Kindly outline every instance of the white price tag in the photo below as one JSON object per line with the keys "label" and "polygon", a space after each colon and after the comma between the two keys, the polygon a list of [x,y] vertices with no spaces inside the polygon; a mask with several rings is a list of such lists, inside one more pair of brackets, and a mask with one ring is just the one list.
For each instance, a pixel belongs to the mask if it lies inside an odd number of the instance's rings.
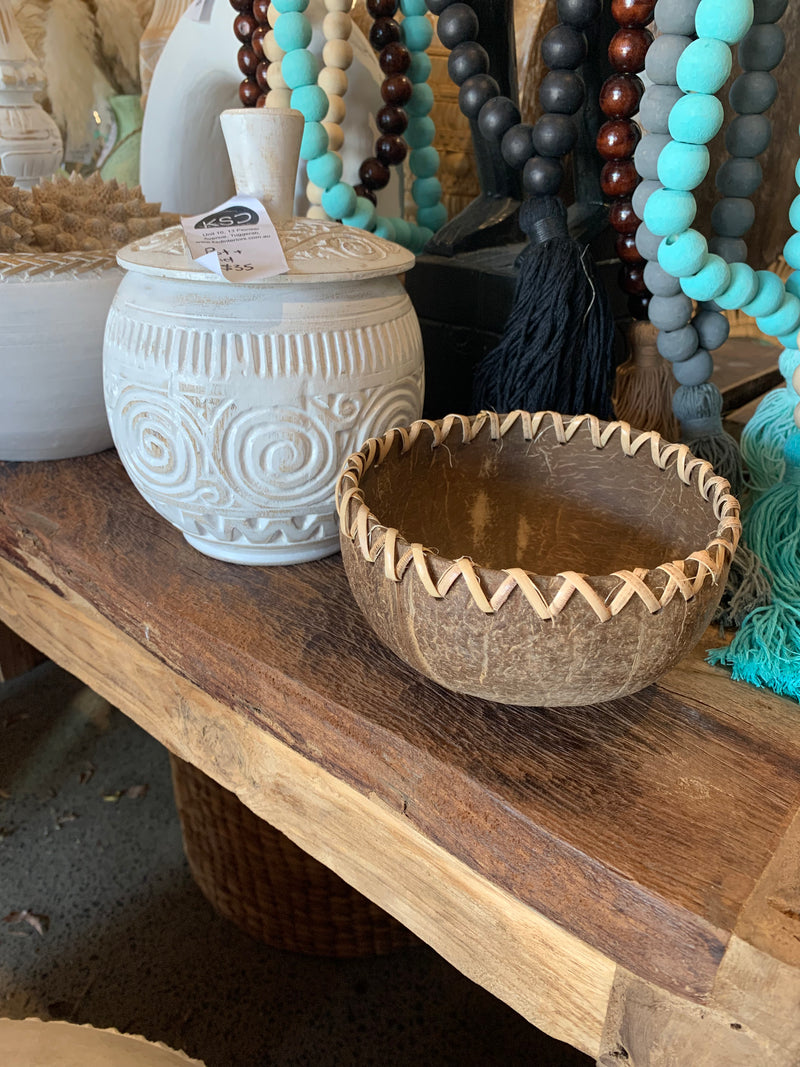
{"label": "white price tag", "polygon": [[274,225],[261,201],[249,196],[235,196],[214,209],[195,216],[180,218],[192,259],[230,282],[249,281],[271,277],[288,271],[288,265]]}
{"label": "white price tag", "polygon": [[214,4],[214,0],[192,0],[192,2],[185,12],[185,17],[193,21],[202,22],[206,22],[210,21]]}

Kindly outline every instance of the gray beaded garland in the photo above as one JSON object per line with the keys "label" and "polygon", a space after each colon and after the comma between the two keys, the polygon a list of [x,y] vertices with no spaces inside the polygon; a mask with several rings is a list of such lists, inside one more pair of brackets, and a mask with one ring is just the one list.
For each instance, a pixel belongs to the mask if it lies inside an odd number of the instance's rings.
{"label": "gray beaded garland", "polygon": [[472,41],[477,37],[479,29],[479,22],[476,13],[465,3],[458,2],[449,5],[438,18],[437,33],[442,44],[446,49],[452,49],[462,42]]}
{"label": "gray beaded garland", "polygon": [[514,169],[521,170],[533,154],[533,143],[532,138],[533,126],[525,123],[519,123],[508,130],[503,136],[501,143],[501,153],[505,162]]}
{"label": "gray beaded garland", "polygon": [[752,158],[761,154],[766,150],[770,143],[772,131],[772,125],[768,117],[762,114],[747,114],[737,116],[728,126],[725,133],[725,145],[731,156],[739,158]]}
{"label": "gray beaded garland", "polygon": [[534,127],[532,138],[535,151],[541,156],[560,158],[569,153],[574,146],[577,139],[577,128],[571,117],[559,114],[545,114],[539,118]]}
{"label": "gray beaded garland", "polygon": [[636,247],[643,259],[650,261],[657,260],[658,248],[663,238],[652,233],[644,223],[641,223],[636,231],[635,240]]}
{"label": "gray beaded garland", "polygon": [[661,297],[653,296],[649,305],[649,317],[652,324],[661,330],[672,331],[680,329],[689,322],[692,312],[692,301],[682,293],[678,295],[669,297]]}
{"label": "gray beaded garland", "polygon": [[526,163],[523,170],[523,189],[528,196],[554,196],[558,194],[563,178],[563,167],[559,159],[538,156],[533,156]]}
{"label": "gray beaded garland", "polygon": [[479,74],[468,78],[462,85],[459,91],[458,100],[460,110],[468,119],[476,119],[485,103],[494,97],[498,96],[500,92],[498,83],[489,74]]}
{"label": "gray beaded garland", "polygon": [[716,186],[721,195],[732,197],[749,197],[759,188],[762,178],[762,169],[760,164],[756,159],[727,159],[717,171],[716,180]]}
{"label": "gray beaded garland", "polygon": [[639,119],[644,129],[653,134],[666,134],[668,130],[668,122],[669,114],[673,106],[683,95],[682,90],[676,85],[660,85],[652,84],[645,90],[640,104]]}
{"label": "gray beaded garland", "polygon": [[659,31],[664,34],[687,35],[693,35],[695,31],[695,14],[700,0],[658,0],[654,12],[654,18]]}
{"label": "gray beaded garland", "polygon": [[690,358],[698,349],[698,334],[692,325],[687,324],[675,330],[670,331],[660,330],[657,336],[657,348],[660,355],[671,362],[676,363]]}
{"label": "gray beaded garland", "polygon": [[582,78],[573,70],[554,70],[549,72],[542,81],[539,91],[539,101],[544,112],[552,114],[556,113],[570,115],[575,114],[582,106],[585,96],[585,88]]}
{"label": "gray beaded garland", "polygon": [[676,84],[676,72],[678,60],[685,49],[691,43],[691,39],[686,35],[663,34],[653,41],[647,52],[645,63],[645,74],[654,84],[671,85]]}
{"label": "gray beaded garland", "polygon": [[744,198],[723,198],[714,205],[711,215],[711,224],[716,234],[722,237],[742,237],[751,227],[755,220],[755,208],[751,200]]}
{"label": "gray beaded garland", "polygon": [[678,295],[681,291],[680,281],[663,270],[656,260],[646,262],[643,275],[645,284],[652,295],[665,297]]}
{"label": "gray beaded garland", "polygon": [[543,62],[550,70],[563,69],[575,70],[583,64],[587,56],[588,46],[584,34],[566,25],[557,25],[546,34],[541,43],[541,57]]}
{"label": "gray beaded garland", "polygon": [[[663,188],[662,182],[650,179],[646,179],[639,183],[632,195],[632,203],[633,211],[640,220],[644,217],[644,208],[647,201],[654,191]],[[647,256],[646,258],[655,258]]]}
{"label": "gray beaded garland", "polygon": [[728,263],[741,262],[746,262],[748,253],[746,242],[740,238],[715,235],[708,242],[709,251],[719,256]]}
{"label": "gray beaded garland", "polygon": [[728,338],[730,327],[728,318],[721,312],[709,309],[703,309],[697,313],[692,321],[692,325],[696,331],[700,347],[712,351],[722,346]]}
{"label": "gray beaded garland", "polygon": [[[640,141],[635,150],[634,159],[637,172],[644,180],[656,180],[658,176],[657,164],[659,155],[665,146],[672,140],[668,134],[647,134]],[[634,206],[636,214],[642,217]]]}
{"label": "gray beaded garland", "polygon": [[557,0],[557,14],[560,22],[579,30],[584,30],[599,18],[602,10],[602,0]]}
{"label": "gray beaded garland", "polygon": [[778,87],[776,80],[771,74],[763,71],[750,71],[740,75],[733,83],[729,92],[729,100],[732,108],[740,115],[751,114],[761,114],[770,108],[777,97]]}
{"label": "gray beaded garland", "polygon": [[738,53],[739,64],[744,71],[769,71],[779,64],[783,56],[785,48],[785,39],[783,31],[779,26],[770,23],[753,25],[739,44]]}
{"label": "gray beaded garland", "polygon": [[492,141],[499,141],[509,129],[520,123],[520,112],[516,105],[507,97],[501,95],[488,100],[481,109],[478,116],[478,127],[483,137]]}
{"label": "gray beaded garland", "polygon": [[453,83],[460,86],[470,77],[479,74],[489,73],[490,62],[489,55],[481,45],[474,41],[467,41],[459,44],[450,52],[447,63],[449,76]]}
{"label": "gray beaded garland", "polygon": [[689,359],[673,364],[673,373],[679,384],[685,386],[696,386],[704,383],[711,377],[713,370],[713,361],[708,351],[700,347]]}
{"label": "gray beaded garland", "polygon": [[786,11],[788,0],[754,0],[754,16],[753,20],[754,24],[777,22]]}

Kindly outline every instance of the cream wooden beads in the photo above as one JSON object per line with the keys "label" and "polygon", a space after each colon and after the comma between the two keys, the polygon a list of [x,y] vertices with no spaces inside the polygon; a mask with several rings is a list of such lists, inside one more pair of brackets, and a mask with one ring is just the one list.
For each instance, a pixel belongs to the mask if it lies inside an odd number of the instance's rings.
{"label": "cream wooden beads", "polygon": [[318,76],[317,83],[326,93],[329,96],[333,95],[342,96],[346,93],[348,85],[348,78],[344,70],[334,67],[324,67],[320,72]]}
{"label": "cream wooden beads", "polygon": [[334,122],[330,122],[326,120],[323,125],[328,135],[329,141],[329,150],[336,152],[340,151],[344,142],[344,132],[342,126]]}
{"label": "cream wooden beads", "polygon": [[327,40],[323,48],[322,56],[325,67],[331,67],[346,71],[351,65],[353,58],[353,51],[352,46],[347,40],[335,39]]}

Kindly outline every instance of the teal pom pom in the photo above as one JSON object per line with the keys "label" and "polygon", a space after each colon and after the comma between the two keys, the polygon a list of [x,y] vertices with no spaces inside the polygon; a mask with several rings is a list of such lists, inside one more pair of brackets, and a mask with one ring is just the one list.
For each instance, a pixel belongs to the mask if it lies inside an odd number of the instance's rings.
{"label": "teal pom pom", "polygon": [[781,279],[770,270],[758,270],[756,274],[758,281],[758,289],[756,295],[750,301],[743,305],[741,309],[743,313],[754,318],[771,315],[778,310],[785,295],[785,288]]}
{"label": "teal pom pom", "polygon": [[671,189],[689,191],[701,184],[708,171],[710,159],[708,150],[704,144],[692,144],[674,140],[667,143],[659,154],[657,162],[658,180],[666,187]]}
{"label": "teal pom pom", "polygon": [[371,231],[374,227],[376,215],[376,210],[373,204],[366,197],[356,197],[356,209],[350,214],[343,217],[341,221],[345,225],[364,230]]}
{"label": "teal pom pom", "polygon": [[302,12],[306,10],[308,6],[309,0],[271,0],[275,10],[281,14],[289,12]]}
{"label": "teal pom pom", "polygon": [[281,73],[288,87],[293,90],[307,85],[316,84],[320,66],[319,61],[315,55],[304,48],[299,48],[285,54],[281,61]]}
{"label": "teal pom pom", "polygon": [[274,28],[275,42],[284,52],[288,53],[294,50],[307,48],[311,40],[312,34],[312,27],[307,17],[299,11],[289,11],[279,17]]}
{"label": "teal pom pom", "polygon": [[753,0],[701,0],[695,12],[695,30],[697,37],[715,38],[730,45],[738,43],[748,31],[753,21]]}
{"label": "teal pom pom", "polygon": [[418,83],[413,86],[411,97],[405,106],[405,110],[410,117],[421,117],[427,115],[431,111],[434,101],[433,91],[429,85],[422,83]]}
{"label": "teal pom pom", "polygon": [[407,144],[410,149],[415,149],[427,147],[433,143],[435,136],[435,124],[429,116],[424,116],[410,119],[405,134],[405,139]]}
{"label": "teal pom pom", "polygon": [[375,220],[374,235],[393,242],[397,240],[395,227],[393,221],[389,218],[381,216],[376,216]]}
{"label": "teal pom pom", "polygon": [[400,7],[401,13],[405,16],[424,16],[427,11],[427,5],[425,0],[400,0]]}
{"label": "teal pom pom", "polygon": [[793,200],[789,210],[789,220],[790,224],[795,231],[800,231],[800,194],[793,199]]}
{"label": "teal pom pom", "polygon": [[329,151],[308,161],[307,166],[307,178],[313,183],[323,189],[328,189],[340,182],[343,171],[342,159],[337,153]]}
{"label": "teal pom pom", "polygon": [[399,218],[392,218],[391,222],[395,230],[395,238],[396,242],[407,248],[409,247],[411,238],[411,225],[403,219]]}
{"label": "teal pom pom", "polygon": [[430,76],[432,68],[432,64],[428,55],[424,52],[417,52],[412,55],[410,64],[406,72],[407,77],[414,84],[427,82]]}
{"label": "teal pom pom", "polygon": [[784,247],[784,257],[789,265],[795,270],[800,269],[800,233],[794,233],[787,241]]}
{"label": "teal pom pom", "polygon": [[332,219],[340,219],[353,214],[356,208],[357,197],[353,188],[346,183],[340,182],[323,192],[321,202],[323,208]]}
{"label": "teal pom pom", "polygon": [[433,26],[425,15],[405,16],[400,24],[403,42],[411,52],[424,52],[430,45],[433,35]]}
{"label": "teal pom pom", "polygon": [[291,107],[301,112],[306,122],[318,122],[325,118],[329,105],[327,95],[323,89],[316,85],[307,84],[295,89],[291,95]]}
{"label": "teal pom pom", "polygon": [[668,118],[668,127],[670,134],[676,141],[700,145],[708,143],[717,133],[721,127],[724,117],[723,105],[714,95],[701,93],[692,93],[682,97],[673,105]]}
{"label": "teal pom pom", "polygon": [[412,196],[414,201],[420,208],[431,207],[439,203],[442,195],[442,188],[441,183],[437,177],[428,177],[426,178],[419,178],[414,181],[412,185]]}
{"label": "teal pom pom", "polygon": [[410,151],[409,162],[412,173],[419,178],[427,178],[435,176],[439,167],[439,154],[432,146],[416,149]]}
{"label": "teal pom pom", "polygon": [[651,232],[659,237],[681,233],[690,227],[696,213],[696,201],[690,192],[665,189],[658,189],[647,199],[644,210],[644,222]]}
{"label": "teal pom pom", "polygon": [[673,277],[679,278],[688,277],[697,273],[704,265],[708,256],[706,239],[697,231],[690,228],[679,234],[672,234],[664,239],[658,247],[658,262],[664,271]]}
{"label": "teal pom pom", "polygon": [[756,322],[758,329],[770,336],[778,337],[785,334],[796,334],[800,323],[800,300],[792,294],[786,293],[778,309],[767,316],[757,317]]}
{"label": "teal pom pom", "polygon": [[676,75],[677,84],[684,93],[714,94],[719,91],[728,79],[732,66],[731,50],[726,43],[712,38],[698,38],[690,43],[682,52],[677,62]]}
{"label": "teal pom pom", "polygon": [[758,290],[759,280],[755,271],[745,263],[733,263],[728,265],[730,270],[730,282],[725,291],[716,297],[716,302],[721,309],[728,310],[738,309],[753,299]]}
{"label": "teal pom pom", "polygon": [[308,162],[322,156],[327,152],[329,141],[327,132],[322,124],[318,122],[310,122],[305,124],[300,150],[300,158]]}
{"label": "teal pom pom", "polygon": [[711,253],[706,256],[704,266],[693,276],[681,278],[681,287],[684,293],[692,299],[699,301],[711,301],[726,289],[730,280],[730,270],[727,263],[718,255]]}
{"label": "teal pom pom", "polygon": [[447,210],[444,204],[438,203],[429,207],[420,207],[417,213],[417,221],[420,227],[425,227],[431,229],[434,233],[443,226],[447,221]]}

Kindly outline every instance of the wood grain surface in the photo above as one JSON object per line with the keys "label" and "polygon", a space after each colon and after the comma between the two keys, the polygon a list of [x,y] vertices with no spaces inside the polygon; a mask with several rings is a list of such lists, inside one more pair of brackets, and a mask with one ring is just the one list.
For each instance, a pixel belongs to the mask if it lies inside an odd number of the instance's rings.
{"label": "wood grain surface", "polygon": [[[610,989],[609,967],[686,1002],[712,1003],[728,943],[745,946],[775,980],[797,973],[796,816],[800,802],[800,742],[796,704],[733,682],[696,655],[658,684],[623,701],[577,709],[517,709],[450,694],[421,678],[379,645],[353,603],[338,557],[292,568],[240,568],[198,555],[137,496],[114,453],[59,463],[0,465],[0,618],[29,641],[101,688],[113,679],[114,699],[175,751],[238,793],[243,801],[403,921],[465,970],[541,1024],[544,997],[503,984],[487,940],[474,959],[460,942],[453,894],[470,879],[500,897],[489,914],[502,914],[504,905],[568,942],[575,971],[582,949],[595,964],[591,1015],[566,1039],[599,1056],[598,1012]],[[314,768],[386,835],[408,835],[418,856],[429,848],[461,874],[443,892],[453,913],[437,931],[435,906],[424,923],[416,913],[427,904],[396,899],[385,873],[363,858],[370,876],[347,869],[348,853],[368,854],[373,842],[340,841],[328,817],[333,843],[318,840],[265,793],[279,788],[252,771],[263,757],[244,747],[243,736],[256,736],[285,762]],[[759,1006],[762,992],[740,976],[726,979],[755,1018],[769,1019]],[[201,697],[211,709],[194,723]],[[562,1032],[545,1010],[545,1030]]]}

